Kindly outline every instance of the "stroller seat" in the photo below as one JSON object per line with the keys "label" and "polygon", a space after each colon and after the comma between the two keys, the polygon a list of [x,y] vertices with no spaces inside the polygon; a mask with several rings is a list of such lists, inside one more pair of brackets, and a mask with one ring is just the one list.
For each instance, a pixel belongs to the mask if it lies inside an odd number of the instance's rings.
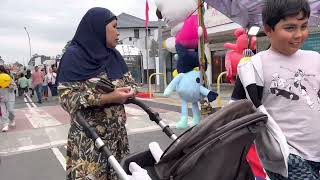
{"label": "stroller seat", "polygon": [[149,176],[154,180],[172,180],[193,180],[197,179],[206,180],[246,180],[255,179],[246,158],[249,149],[255,139],[264,128],[267,121],[267,116],[257,111],[249,100],[240,100],[226,106],[217,112],[209,116],[203,120],[196,126],[189,129],[178,138],[180,140],[179,144],[174,142],[166,149],[158,163],[156,163],[150,151],[146,151],[128,156],[122,161],[122,165],[125,171],[129,174],[128,166],[130,162],[135,162],[148,171]]}

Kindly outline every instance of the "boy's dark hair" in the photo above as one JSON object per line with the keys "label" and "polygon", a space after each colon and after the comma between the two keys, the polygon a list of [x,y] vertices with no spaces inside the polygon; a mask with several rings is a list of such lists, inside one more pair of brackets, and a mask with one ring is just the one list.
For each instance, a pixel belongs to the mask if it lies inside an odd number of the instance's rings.
{"label": "boy's dark hair", "polygon": [[309,18],[310,16],[310,6],[308,2],[308,0],[265,0],[265,5],[262,12],[262,20],[264,25],[267,25],[274,30],[274,28],[279,21],[288,17],[298,15],[301,11],[303,14],[303,18]]}

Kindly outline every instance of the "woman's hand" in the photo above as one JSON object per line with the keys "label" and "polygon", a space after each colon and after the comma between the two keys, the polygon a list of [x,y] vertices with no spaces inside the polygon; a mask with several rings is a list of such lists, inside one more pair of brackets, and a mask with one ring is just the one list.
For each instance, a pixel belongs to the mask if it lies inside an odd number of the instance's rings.
{"label": "woman's hand", "polygon": [[121,88],[116,88],[113,92],[106,94],[104,94],[101,96],[101,100],[102,104],[112,103],[123,104],[127,101],[128,98],[133,97],[134,97],[135,93],[134,90],[129,87],[123,87]]}

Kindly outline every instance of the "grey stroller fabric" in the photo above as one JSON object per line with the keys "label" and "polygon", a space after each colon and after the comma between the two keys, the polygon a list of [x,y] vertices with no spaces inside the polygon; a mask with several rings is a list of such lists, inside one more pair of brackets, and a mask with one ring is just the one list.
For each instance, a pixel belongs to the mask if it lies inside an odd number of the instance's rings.
{"label": "grey stroller fabric", "polygon": [[201,121],[202,122],[180,137],[180,142],[175,146],[170,146],[164,154],[159,163],[154,165],[154,172],[158,177],[155,179],[168,180],[193,180],[197,179],[206,180],[246,180],[255,179],[246,158],[247,152],[256,137],[264,127],[267,120],[267,116],[261,113],[256,111],[251,102],[247,100],[239,100],[225,107]]}

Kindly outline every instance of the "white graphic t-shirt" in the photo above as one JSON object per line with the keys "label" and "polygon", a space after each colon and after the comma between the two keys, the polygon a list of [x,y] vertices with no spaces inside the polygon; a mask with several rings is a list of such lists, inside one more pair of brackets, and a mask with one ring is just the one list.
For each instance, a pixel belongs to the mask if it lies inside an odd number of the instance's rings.
{"label": "white graphic t-shirt", "polygon": [[290,150],[290,153],[298,155],[305,159],[313,161],[320,162],[320,54],[316,52],[299,50],[294,54],[290,56],[286,56],[271,50],[267,50],[261,54],[264,82],[264,88],[263,92],[262,103],[281,128],[287,139]]}

